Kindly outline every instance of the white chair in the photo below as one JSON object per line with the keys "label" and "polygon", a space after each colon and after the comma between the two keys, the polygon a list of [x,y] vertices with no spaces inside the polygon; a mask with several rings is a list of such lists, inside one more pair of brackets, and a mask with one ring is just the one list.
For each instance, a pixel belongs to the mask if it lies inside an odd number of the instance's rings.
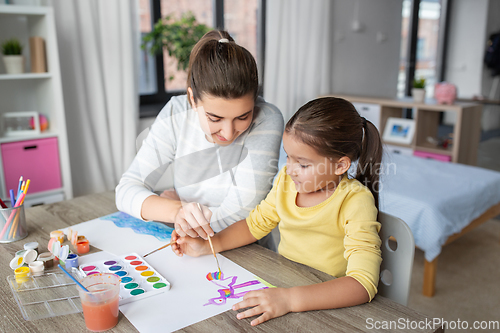
{"label": "white chair", "polygon": [[379,214],[379,221],[382,226],[379,234],[382,241],[381,249],[382,253],[382,262],[380,270],[380,279],[378,287],[378,294],[393,300],[401,304],[406,306],[408,300],[414,256],[415,247],[414,238],[411,230],[404,221],[394,216],[381,212]]}

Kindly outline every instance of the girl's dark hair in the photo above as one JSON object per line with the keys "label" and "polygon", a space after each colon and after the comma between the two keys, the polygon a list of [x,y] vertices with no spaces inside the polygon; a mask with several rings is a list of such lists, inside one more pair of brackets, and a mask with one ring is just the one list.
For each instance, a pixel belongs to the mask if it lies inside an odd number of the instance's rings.
{"label": "girl's dark hair", "polygon": [[382,153],[382,144],[378,130],[371,122],[360,116],[352,104],[344,99],[332,97],[325,97],[313,100],[301,107],[290,119],[286,125],[285,131],[315,149],[318,154],[330,158],[339,158],[345,156],[349,157],[352,162],[358,160],[356,179],[369,188],[375,199],[375,203],[378,209],[379,178]]}
{"label": "girl's dark hair", "polygon": [[[257,66],[255,60],[249,51],[235,43],[233,38],[226,31],[212,30],[204,35],[196,44],[191,51],[189,62],[187,82],[187,86],[192,88],[194,101],[197,102],[203,94],[228,99],[239,98],[251,93],[256,100],[258,92],[258,75]],[[230,42],[224,42],[225,39]]]}

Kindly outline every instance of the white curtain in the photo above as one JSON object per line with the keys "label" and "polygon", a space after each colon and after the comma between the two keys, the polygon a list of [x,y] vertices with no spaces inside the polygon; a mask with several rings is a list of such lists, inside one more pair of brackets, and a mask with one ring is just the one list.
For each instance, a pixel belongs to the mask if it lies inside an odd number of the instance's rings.
{"label": "white curtain", "polygon": [[321,95],[331,93],[332,79],[332,62],[331,58],[333,42],[331,17],[332,1],[326,0],[305,1],[301,0],[274,0],[267,1],[266,14],[266,46],[264,88],[264,96],[266,100],[276,105],[283,114],[285,122],[306,102]]}
{"label": "white curtain", "polygon": [[136,0],[53,0],[59,51],[69,145],[74,196],[89,194],[114,189],[123,173],[131,162],[135,154],[135,142],[138,119],[138,47],[139,43],[138,6]]}

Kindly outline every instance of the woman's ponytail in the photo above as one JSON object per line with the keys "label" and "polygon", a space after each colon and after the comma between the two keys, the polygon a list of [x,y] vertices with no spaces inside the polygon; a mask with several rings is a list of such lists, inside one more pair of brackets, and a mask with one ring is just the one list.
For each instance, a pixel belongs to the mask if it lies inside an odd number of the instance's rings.
{"label": "woman's ponytail", "polygon": [[233,39],[227,31],[213,30],[203,36],[196,44],[191,51],[188,70],[187,83],[187,87],[191,88],[193,96],[187,96],[190,102],[192,97],[196,104],[205,95],[227,99],[239,98],[251,94],[255,100],[258,95],[258,74],[256,62],[250,52],[243,47],[235,43]]}

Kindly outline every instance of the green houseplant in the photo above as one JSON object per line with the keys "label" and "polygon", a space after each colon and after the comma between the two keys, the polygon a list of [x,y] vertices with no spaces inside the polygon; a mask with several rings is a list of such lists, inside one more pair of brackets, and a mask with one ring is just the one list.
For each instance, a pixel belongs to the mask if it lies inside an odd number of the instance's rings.
{"label": "green houseplant", "polygon": [[[195,17],[190,11],[182,15],[180,19],[174,19],[171,14],[157,21],[153,27],[152,31],[143,36],[141,48],[145,50],[149,48],[151,54],[162,54],[165,48],[170,56],[174,57],[177,61],[177,69],[183,71],[187,70],[189,63],[189,58],[191,50],[198,40],[206,33],[211,30],[207,25],[198,23]],[[174,76],[170,76],[169,79],[172,80]]]}
{"label": "green houseplant", "polygon": [[419,79],[414,79],[413,84],[413,88],[422,89],[426,88],[425,87],[426,80],[425,78],[421,78]]}
{"label": "green houseplant", "polygon": [[3,60],[6,68],[7,74],[15,74],[24,73],[24,58],[22,54],[23,47],[19,40],[15,38],[10,39],[5,41],[1,44],[1,48],[3,56]]}
{"label": "green houseplant", "polygon": [[425,78],[422,78],[418,79],[414,79],[412,92],[413,100],[418,103],[424,103],[425,99],[425,86],[426,80]]}
{"label": "green houseplant", "polygon": [[2,46],[2,54],[5,55],[21,55],[23,47],[18,39],[14,38],[12,38],[2,43],[1,48]]}

